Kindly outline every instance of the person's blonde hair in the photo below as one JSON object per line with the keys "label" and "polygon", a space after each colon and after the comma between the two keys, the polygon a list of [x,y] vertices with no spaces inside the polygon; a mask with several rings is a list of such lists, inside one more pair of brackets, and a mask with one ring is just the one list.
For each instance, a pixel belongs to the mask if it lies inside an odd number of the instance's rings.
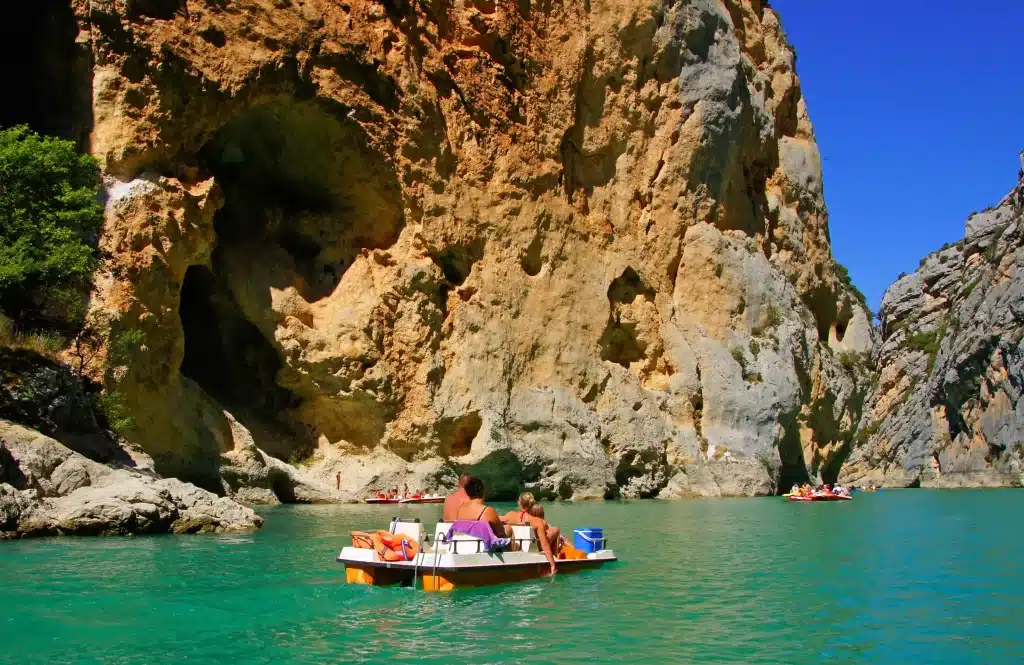
{"label": "person's blonde hair", "polygon": [[530,492],[523,492],[518,499],[518,506],[523,511],[530,511],[531,507],[536,503],[534,495]]}

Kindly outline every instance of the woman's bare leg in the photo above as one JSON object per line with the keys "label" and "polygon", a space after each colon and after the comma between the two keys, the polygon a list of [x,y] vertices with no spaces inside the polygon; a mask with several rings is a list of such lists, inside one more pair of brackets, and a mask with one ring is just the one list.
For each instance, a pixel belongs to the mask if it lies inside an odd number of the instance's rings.
{"label": "woman's bare leg", "polygon": [[556,555],[560,552],[560,541],[561,533],[558,527],[549,526],[546,532],[547,539],[551,545],[552,552]]}

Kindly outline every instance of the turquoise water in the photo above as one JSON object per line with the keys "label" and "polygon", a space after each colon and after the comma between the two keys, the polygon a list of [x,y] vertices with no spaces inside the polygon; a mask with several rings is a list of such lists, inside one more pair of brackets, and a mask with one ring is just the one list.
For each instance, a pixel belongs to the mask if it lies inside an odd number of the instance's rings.
{"label": "turquoise water", "polygon": [[[265,530],[247,535],[38,540],[0,543],[0,663],[381,663],[385,662],[468,663],[837,663],[1006,664],[1024,662],[1024,528],[1024,491],[906,491],[869,493],[842,504],[790,504],[778,498],[551,505],[548,519],[563,526],[603,526],[622,561],[601,570],[514,585],[440,594],[347,585],[335,556],[352,529],[376,527],[398,511],[394,506],[293,506],[268,509]],[[438,506],[403,507],[400,513],[435,520]]]}

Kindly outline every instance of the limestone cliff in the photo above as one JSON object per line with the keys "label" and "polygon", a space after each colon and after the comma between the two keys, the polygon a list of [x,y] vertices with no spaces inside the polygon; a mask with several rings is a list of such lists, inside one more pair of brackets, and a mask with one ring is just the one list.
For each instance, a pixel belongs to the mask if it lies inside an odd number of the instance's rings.
{"label": "limestone cliff", "polygon": [[1018,486],[1024,483],[1024,347],[1020,344],[1024,336],[1024,180],[996,206],[967,219],[965,239],[926,256],[916,272],[901,277],[886,291],[881,308],[882,338],[876,352],[879,374],[877,387],[867,406],[858,445],[841,474],[848,483],[896,486]]}
{"label": "limestone cliff", "polygon": [[[833,476],[850,443],[866,388],[858,365],[873,335],[867,314],[838,275],[831,255],[819,156],[789,47],[775,12],[762,0],[441,1],[297,0],[75,0],[78,46],[91,60],[91,147],[109,179],[106,221],[100,244],[106,261],[92,298],[93,316],[104,335],[93,375],[124,397],[135,424],[125,434],[152,454],[160,471],[233,493],[244,490],[254,459],[265,489],[275,490],[264,471],[272,458],[300,463],[331,490],[340,471],[343,493],[409,481],[410,487],[450,485],[458,468],[484,474],[495,496],[508,496],[523,486],[564,498],[766,493],[807,474]],[[138,340],[127,353],[103,354],[125,339]]]}

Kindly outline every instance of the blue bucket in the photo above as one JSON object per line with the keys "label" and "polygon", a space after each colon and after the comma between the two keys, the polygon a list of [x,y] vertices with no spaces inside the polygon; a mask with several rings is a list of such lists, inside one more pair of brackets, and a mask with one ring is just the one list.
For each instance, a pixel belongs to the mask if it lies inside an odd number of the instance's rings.
{"label": "blue bucket", "polygon": [[604,545],[603,529],[596,527],[583,527],[574,529],[574,547],[579,550],[586,553],[592,553],[603,549]]}

